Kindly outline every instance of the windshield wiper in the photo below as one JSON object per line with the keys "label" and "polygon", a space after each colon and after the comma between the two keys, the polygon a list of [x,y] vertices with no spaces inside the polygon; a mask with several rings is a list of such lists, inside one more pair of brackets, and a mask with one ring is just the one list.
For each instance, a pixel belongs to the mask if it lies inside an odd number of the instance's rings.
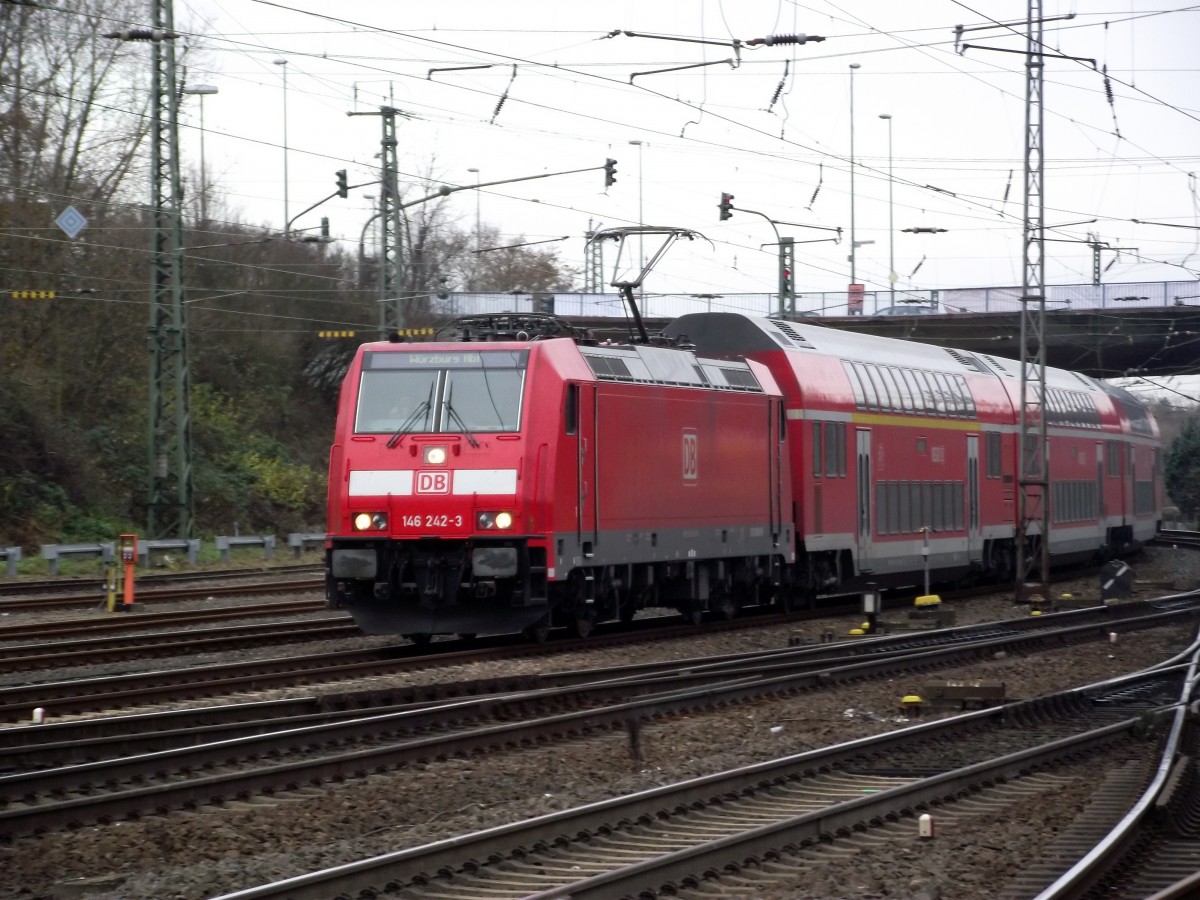
{"label": "windshield wiper", "polygon": [[469,444],[474,448],[479,448],[479,442],[467,427],[452,405],[448,396],[445,405],[446,411],[452,419],[458,426],[465,436]]}
{"label": "windshield wiper", "polygon": [[429,397],[416,407],[413,411],[401,424],[385,444],[388,449],[392,449],[401,442],[415,422],[431,408],[434,388],[434,383],[430,387]]}
{"label": "windshield wiper", "polygon": [[408,432],[413,423],[430,408],[430,402],[426,400],[416,407],[412,413],[404,421],[386,443],[386,447],[390,449],[394,447],[401,442]]}

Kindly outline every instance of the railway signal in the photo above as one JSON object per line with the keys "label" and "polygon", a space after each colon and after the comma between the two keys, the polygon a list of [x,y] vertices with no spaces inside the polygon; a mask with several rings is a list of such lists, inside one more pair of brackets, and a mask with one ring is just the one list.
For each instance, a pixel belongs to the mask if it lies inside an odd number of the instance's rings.
{"label": "railway signal", "polygon": [[720,214],[720,220],[723,221],[730,219],[732,215],[732,203],[734,195],[722,192],[719,206]]}
{"label": "railway signal", "polygon": [[336,171],[337,183],[337,196],[344,198],[348,197],[348,181],[347,170],[342,169]]}
{"label": "railway signal", "polygon": [[616,182],[616,168],[617,160],[608,157],[605,164],[605,188],[610,187]]}

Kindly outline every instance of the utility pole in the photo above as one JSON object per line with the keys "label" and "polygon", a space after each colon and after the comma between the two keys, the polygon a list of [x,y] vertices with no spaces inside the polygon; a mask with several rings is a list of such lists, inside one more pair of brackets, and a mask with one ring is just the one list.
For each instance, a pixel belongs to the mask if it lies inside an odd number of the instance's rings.
{"label": "utility pole", "polygon": [[[1050,483],[1046,409],[1046,324],[1044,186],[1044,67],[1046,57],[1089,62],[1095,69],[1096,60],[1046,52],[1042,41],[1045,22],[1072,18],[1074,13],[1048,19],[1042,17],[1043,0],[1027,0],[1026,33],[1026,137],[1024,179],[1024,274],[1020,319],[1021,370],[1019,388],[1021,396],[1017,440],[1017,479],[1019,492],[1016,527],[1015,592],[1018,600],[1035,591],[1045,598],[1049,579]],[[959,54],[971,49],[1020,52],[965,43],[959,46]],[[1040,584],[1027,584],[1033,569],[1040,568]],[[963,32],[975,29],[956,27],[956,46]]]}
{"label": "utility pole", "polygon": [[152,43],[151,180],[150,316],[148,332],[149,382],[147,538],[192,537],[194,530],[193,476],[191,450],[190,378],[188,369],[186,315],[183,299],[182,268],[182,189],[179,164],[178,113],[179,95],[176,82],[172,0],[152,0],[153,29],[125,29],[104,36],[129,41],[144,40]]}
{"label": "utility pole", "polygon": [[395,119],[399,111],[392,107],[383,106],[376,112],[348,112],[347,116],[366,115],[379,115],[382,123],[379,216],[380,220],[379,301],[380,311],[379,328],[381,339],[395,331],[402,331],[405,326],[405,316],[403,292],[401,241],[401,206],[399,199],[396,127]]}
{"label": "utility pole", "polygon": [[380,111],[382,126],[381,149],[381,175],[380,208],[382,228],[381,246],[383,253],[380,269],[380,325],[381,337],[393,331],[402,331],[405,325],[405,314],[403,298],[403,280],[401,214],[399,199],[396,126],[395,119],[397,110],[391,107],[382,107]]}
{"label": "utility pole", "polygon": [[[1021,403],[1017,446],[1019,501],[1016,529],[1017,577],[1015,588],[1018,599],[1022,598],[1025,583],[1036,566],[1043,586],[1049,581],[1049,457],[1047,451],[1045,312],[1044,227],[1044,127],[1043,96],[1044,74],[1042,0],[1027,0],[1025,193],[1024,197],[1024,277],[1020,321],[1021,370],[1020,381]],[[1030,539],[1036,527],[1039,553],[1035,553]],[[1045,597],[1045,587],[1037,592]]]}
{"label": "utility pole", "polygon": [[849,257],[850,269],[850,284],[857,284],[856,265],[856,250],[859,245],[856,240],[855,193],[855,167],[854,116],[854,72],[862,66],[858,63],[849,63],[850,75],[850,98],[849,105],[850,127],[850,253]]}
{"label": "utility pole", "polygon": [[588,229],[585,235],[585,259],[584,290],[588,293],[602,293],[604,275],[603,270],[603,242],[593,240],[596,230],[589,219]]}

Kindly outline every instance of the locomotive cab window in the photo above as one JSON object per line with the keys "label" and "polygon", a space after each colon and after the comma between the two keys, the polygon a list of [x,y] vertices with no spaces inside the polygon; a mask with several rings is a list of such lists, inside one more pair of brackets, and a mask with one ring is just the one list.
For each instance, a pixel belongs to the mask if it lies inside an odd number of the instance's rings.
{"label": "locomotive cab window", "polygon": [[392,351],[364,353],[354,432],[399,434],[418,433],[506,432],[519,430],[521,406],[528,351],[413,352]]}
{"label": "locomotive cab window", "polygon": [[566,434],[573,435],[577,433],[579,421],[579,384],[567,384],[564,421]]}

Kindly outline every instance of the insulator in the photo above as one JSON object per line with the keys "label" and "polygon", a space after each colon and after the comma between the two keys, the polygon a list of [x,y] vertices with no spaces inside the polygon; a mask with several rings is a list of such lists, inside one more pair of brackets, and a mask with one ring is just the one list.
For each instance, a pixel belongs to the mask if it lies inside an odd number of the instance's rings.
{"label": "insulator", "polygon": [[179,37],[178,33],[156,29],[130,28],[107,33],[104,37],[130,41],[150,41],[154,42],[166,40],[173,40]]}
{"label": "insulator", "polygon": [[810,35],[801,33],[797,34],[769,35],[763,38],[753,39],[746,42],[747,45],[760,45],[771,46],[785,44],[804,44],[810,41],[815,42],[821,42],[825,40],[824,36]]}
{"label": "insulator", "polygon": [[817,197],[819,193],[821,188],[821,184],[819,183],[814,190],[813,194],[808,205],[809,208],[811,208]]}

